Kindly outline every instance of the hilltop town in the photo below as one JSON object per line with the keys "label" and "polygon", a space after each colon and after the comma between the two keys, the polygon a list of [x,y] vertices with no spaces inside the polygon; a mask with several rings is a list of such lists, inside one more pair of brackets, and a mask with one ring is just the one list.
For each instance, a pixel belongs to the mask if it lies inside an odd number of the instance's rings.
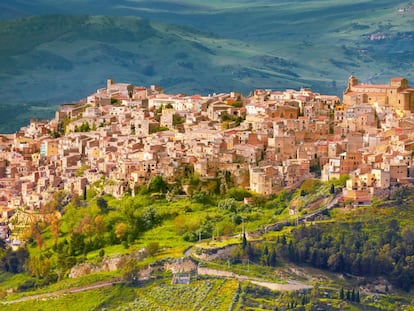
{"label": "hilltop town", "polygon": [[[373,198],[388,198],[397,186],[414,183],[414,170],[412,162],[412,149],[414,145],[414,90],[405,78],[392,78],[388,84],[380,85],[362,84],[352,75],[342,97],[317,94],[310,89],[277,91],[256,89],[247,97],[237,92],[207,95],[165,94],[160,87],[152,86],[148,88],[125,83],[116,83],[109,79],[107,85],[79,102],[62,105],[51,121],[31,120],[29,125],[12,134],[0,135],[0,197],[1,223],[0,238],[9,238],[18,219],[22,219],[21,211],[35,219],[38,212],[52,199],[54,194],[62,190],[71,196],[84,196],[88,188],[100,182],[104,193],[119,197],[127,193],[132,195],[156,176],[160,176],[170,184],[174,184],[189,172],[196,174],[203,179],[220,179],[220,190],[224,192],[231,186],[244,188],[265,196],[277,193],[283,189],[294,188],[307,178],[317,178],[326,181],[348,174],[347,186],[342,189],[342,201],[369,205]],[[174,189],[186,195],[192,195],[191,188],[183,182]]]}

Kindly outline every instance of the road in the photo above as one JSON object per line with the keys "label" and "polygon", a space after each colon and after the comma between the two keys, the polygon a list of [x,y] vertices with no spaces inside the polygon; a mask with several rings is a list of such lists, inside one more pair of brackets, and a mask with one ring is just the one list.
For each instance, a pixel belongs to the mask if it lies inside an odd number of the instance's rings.
{"label": "road", "polygon": [[205,267],[198,267],[197,271],[198,275],[207,275],[211,276],[228,278],[232,278],[236,279],[240,281],[248,281],[259,286],[266,287],[272,290],[283,291],[288,291],[297,290],[308,289],[312,288],[312,286],[296,281],[290,280],[286,280],[285,284],[270,282],[259,278],[246,276],[223,270],[212,269]]}
{"label": "road", "polygon": [[45,300],[59,297],[67,294],[71,294],[86,291],[93,290],[101,288],[113,286],[115,284],[121,283],[124,281],[108,281],[104,282],[100,282],[88,285],[68,289],[60,290],[53,292],[46,293],[40,294],[24,297],[18,299],[7,301],[2,301],[1,304],[6,305],[33,300]]}

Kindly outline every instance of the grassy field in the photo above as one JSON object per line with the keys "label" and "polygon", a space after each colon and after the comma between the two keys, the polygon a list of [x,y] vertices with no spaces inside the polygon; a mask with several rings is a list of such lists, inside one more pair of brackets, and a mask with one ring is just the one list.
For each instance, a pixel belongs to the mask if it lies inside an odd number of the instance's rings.
{"label": "grassy field", "polygon": [[0,303],[0,310],[139,310],[183,310],[265,310],[305,308],[321,308],[327,310],[396,310],[401,308],[405,310],[413,310],[412,301],[409,294],[401,293],[392,295],[374,294],[362,294],[360,303],[345,301],[340,299],[339,294],[342,285],[346,289],[353,288],[352,283],[347,282],[334,275],[324,274],[322,278],[317,270],[298,268],[318,279],[311,290],[296,292],[277,292],[246,282],[239,282],[235,280],[210,278],[192,279],[190,285],[177,285],[171,284],[171,276],[166,276],[134,287],[123,284],[118,284],[99,289],[76,293],[58,294],[44,298],[5,305]]}
{"label": "grassy field", "polygon": [[[157,280],[144,286],[134,287],[129,287],[121,284],[101,289],[84,292],[61,295],[49,298],[22,302],[10,305],[4,305],[0,304],[0,310],[115,310],[161,310],[165,311],[170,310],[223,310],[230,305],[238,286],[238,282],[233,280],[216,279],[204,280],[193,280],[190,285],[173,285],[170,278]],[[90,299],[93,295],[94,299]]]}

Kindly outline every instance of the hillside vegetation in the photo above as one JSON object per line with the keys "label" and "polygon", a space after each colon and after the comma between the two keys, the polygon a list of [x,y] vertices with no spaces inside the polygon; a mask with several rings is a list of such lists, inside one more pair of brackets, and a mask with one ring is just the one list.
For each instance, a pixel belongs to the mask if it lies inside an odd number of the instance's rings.
{"label": "hillside vegetation", "polygon": [[[342,204],[328,210],[322,210],[313,220],[297,224],[298,216],[306,216],[322,208],[329,198],[335,196],[334,189],[343,186],[343,180],[337,180],[334,184],[306,180],[299,189],[288,193],[283,191],[276,196],[262,197],[241,189],[233,188],[221,195],[218,180],[202,181],[195,176],[187,176],[182,182],[189,185],[192,195],[186,198],[176,197],[179,187],[167,184],[159,177],[154,178],[148,186],[135,190],[140,194],[119,199],[100,195],[101,181],[90,187],[84,198],[74,196],[68,203],[68,193],[57,193],[53,201],[42,209],[43,221],[31,224],[13,233],[28,237],[28,246],[16,252],[3,249],[1,255],[0,294],[13,305],[0,305],[5,308],[16,307],[25,310],[35,306],[40,309],[66,308],[70,310],[83,309],[114,309],[120,306],[133,309],[170,310],[190,310],[202,308],[206,310],[268,310],[277,308],[299,310],[319,308],[338,310],[347,305],[350,310],[389,310],[410,305],[414,272],[413,259],[413,192],[402,189],[388,202],[376,202],[372,207],[350,208]],[[191,245],[193,260],[214,269],[231,271],[244,276],[244,281],[234,278],[226,279],[193,275],[190,285],[171,285],[172,274],[163,268],[164,263],[181,257]],[[125,255],[124,267],[117,271],[106,271],[75,278],[67,278],[72,267],[87,262],[99,267],[107,258]],[[312,289],[289,292],[276,292],[250,283],[246,278],[279,283],[290,282],[292,278],[310,285]],[[66,294],[61,290],[103,283],[109,286]],[[12,302],[16,299],[42,293],[53,293],[42,300]],[[136,279],[139,272],[153,266],[150,279]],[[201,255],[227,249],[231,250],[213,259]],[[243,203],[244,196],[252,198],[249,206]],[[297,215],[288,215],[289,208],[297,209]],[[241,235],[244,226],[248,234]],[[129,260],[131,254],[140,255]],[[10,289],[15,291],[11,294],[5,294]],[[323,270],[311,270],[312,266]],[[378,290],[373,284],[380,284]]]}

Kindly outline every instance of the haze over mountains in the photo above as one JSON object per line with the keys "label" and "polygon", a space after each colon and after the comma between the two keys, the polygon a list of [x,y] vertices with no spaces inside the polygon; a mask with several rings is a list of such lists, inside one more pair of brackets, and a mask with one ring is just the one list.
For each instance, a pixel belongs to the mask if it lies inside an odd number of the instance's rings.
{"label": "haze over mountains", "polygon": [[341,95],[348,77],[352,73],[365,82],[386,83],[391,76],[405,76],[413,86],[414,34],[414,1],[368,1],[364,0],[346,1],[256,1],[180,1],[85,1],[75,0],[62,3],[50,0],[26,1],[4,0],[0,5],[0,93],[2,97],[0,104],[0,132],[11,132],[26,124],[30,117],[51,117],[57,105],[84,97],[103,85],[106,78],[146,86],[153,84],[161,85],[168,92],[207,93],[236,90],[247,93],[256,88],[284,89],[305,86],[322,93]]}

